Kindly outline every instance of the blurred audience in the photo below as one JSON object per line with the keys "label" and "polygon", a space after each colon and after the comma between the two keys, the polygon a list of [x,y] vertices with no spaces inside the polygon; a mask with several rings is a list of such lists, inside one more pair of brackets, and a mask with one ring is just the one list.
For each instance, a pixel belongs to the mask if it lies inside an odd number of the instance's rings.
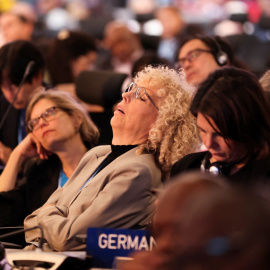
{"label": "blurred audience", "polygon": [[143,55],[134,62],[131,73],[134,78],[138,72],[142,70],[147,66],[149,65],[154,66],[164,65],[165,66],[171,66],[168,60],[159,56],[158,55],[157,53],[153,52],[145,52]]}
{"label": "blurred audience", "polygon": [[250,72],[232,67],[225,67],[215,71],[201,84],[192,102],[190,109],[191,113],[197,118],[197,125],[200,131],[201,139],[208,151],[199,152],[188,155],[174,165],[171,174],[174,175],[183,171],[195,169],[223,175],[233,185],[239,185],[247,187],[256,187],[264,184],[269,185],[270,173],[269,169],[270,159],[270,105],[256,76]]}
{"label": "blurred audience", "polygon": [[[99,132],[89,117],[87,112],[68,94],[60,91],[49,90],[47,91],[41,91],[35,94],[29,103],[26,114],[26,120],[29,133],[26,137],[12,152],[5,168],[0,177],[0,205],[1,209],[0,218],[0,226],[11,226],[22,225],[25,217],[39,207],[44,204],[49,197],[58,187],[62,187],[71,175],[85,153],[97,143]],[[22,180],[18,181],[18,174],[22,173]]]}
{"label": "blurred audience", "polygon": [[[155,68],[149,66],[137,74],[133,82],[122,95],[123,100],[119,103],[111,121],[113,132],[112,146],[98,146],[87,153],[82,160],[65,186],[53,193],[44,206],[38,209],[26,218],[24,224],[26,229],[37,225],[43,228],[46,241],[45,246],[50,249],[61,251],[66,250],[85,250],[85,244],[80,244],[75,240],[75,236],[86,232],[88,227],[101,227],[145,229],[151,221],[155,210],[155,196],[150,192],[154,188],[162,188],[162,181],[167,179],[172,164],[180,157],[198,148],[198,134],[194,119],[188,112],[191,96],[184,78],[178,74],[175,70],[160,66]],[[31,242],[42,236],[39,230],[32,230],[26,233],[26,241]]]}
{"label": "blurred audience", "polygon": [[165,58],[172,64],[174,63],[177,50],[179,46],[179,36],[184,29],[186,25],[182,18],[181,19],[180,11],[177,7],[169,6],[167,7],[162,7],[158,9],[155,13],[155,17],[161,22],[163,29],[157,52],[160,57]]}
{"label": "blurred audience", "polygon": [[[59,86],[61,84],[74,83],[75,79],[81,71],[86,70],[91,70],[95,68],[96,61],[97,55],[97,47],[95,39],[91,36],[84,32],[77,31],[61,30],[57,36],[48,49],[48,53],[47,57],[46,66],[48,69],[49,76],[51,84],[55,86]],[[61,68],[59,68],[59,61],[61,64]]]}
{"label": "blurred audience", "polygon": [[189,269],[212,270],[221,269],[240,270],[269,269],[270,265],[269,255],[270,249],[270,235],[269,231],[270,221],[269,204],[247,191],[229,188],[224,183],[224,179],[201,173],[190,173],[178,176],[172,183],[166,187],[160,198],[154,220],[154,234],[157,246],[150,252],[139,252],[133,256],[134,260],[130,260],[119,269],[124,270],[168,270]]}
{"label": "blurred audience", "polygon": [[110,21],[106,26],[104,32],[104,38],[102,42],[103,48],[105,49],[105,53],[101,51],[98,66],[98,68],[105,69],[111,69],[121,73],[125,73],[131,76],[131,72],[133,64],[138,58],[142,56],[143,52],[143,48],[140,41],[139,37],[135,33],[131,32],[127,26],[123,23],[116,21]]}
{"label": "blurred audience", "polygon": [[25,124],[25,111],[32,94],[40,88],[43,84],[43,75],[45,66],[43,57],[40,51],[28,41],[18,40],[4,45],[0,50],[0,85],[3,94],[0,97],[0,117],[1,121],[0,132],[0,159],[2,164],[6,164],[7,161],[12,150],[26,135]]}
{"label": "blurred audience", "polygon": [[157,9],[155,13],[155,17],[160,21],[163,29],[158,47],[157,52],[159,56],[168,60],[170,64],[174,64],[177,54],[179,48],[179,44],[183,38],[187,36],[187,35],[203,33],[203,28],[198,25],[193,24],[189,24],[185,22],[181,15],[181,12],[179,8],[175,6],[164,6],[166,7],[161,7]]}
{"label": "blurred audience", "polygon": [[80,26],[78,21],[65,7],[65,1],[61,0],[38,0],[37,2],[36,0],[37,6],[37,11],[39,15],[39,19],[44,26],[46,28],[50,30],[50,31],[57,32],[64,29],[75,30],[79,29]]}
{"label": "blurred audience", "polygon": [[[48,73],[49,78],[49,82],[59,90],[67,91],[71,94],[78,99],[76,95],[75,88],[75,81],[77,77],[82,71],[95,69],[96,64],[97,52],[97,47],[96,40],[91,36],[85,32],[79,31],[62,30],[58,34],[49,47],[46,58],[46,65]],[[103,108],[99,106],[82,103],[85,108],[90,112],[97,111],[103,111]],[[59,63],[62,65],[59,68]]]}
{"label": "blurred audience", "polygon": [[229,44],[223,39],[217,36],[194,35],[196,36],[189,36],[184,40],[180,46],[178,57],[178,67],[183,68],[186,75],[187,82],[195,86],[200,85],[208,76],[212,72],[222,67],[227,66],[234,66],[244,68],[244,67],[234,56],[233,51]]}
{"label": "blurred audience", "polygon": [[0,47],[7,43],[18,40],[31,40],[37,18],[34,10],[32,6],[25,2],[18,2],[13,5],[11,9],[5,12],[0,15]]}

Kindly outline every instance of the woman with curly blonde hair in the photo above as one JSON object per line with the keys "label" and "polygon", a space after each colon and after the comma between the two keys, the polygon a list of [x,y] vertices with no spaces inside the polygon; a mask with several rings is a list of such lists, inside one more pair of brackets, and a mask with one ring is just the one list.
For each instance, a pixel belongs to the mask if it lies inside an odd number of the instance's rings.
{"label": "woman with curly blonde hair", "polygon": [[[192,89],[188,87],[182,75],[176,71],[164,66],[153,67],[149,65],[137,74],[134,81],[130,84],[122,95],[122,101],[118,103],[111,121],[113,133],[112,145],[104,145],[93,148],[85,155],[65,186],[53,193],[45,205],[35,211],[25,219],[25,229],[37,226],[42,226],[47,247],[53,250],[61,251],[66,250],[85,250],[85,244],[79,244],[75,239],[76,234],[86,234],[88,227],[104,227],[134,229],[146,229],[154,216],[156,197],[151,190],[163,187],[163,182],[168,176],[172,164],[181,157],[195,150],[198,145],[198,135],[194,117],[189,114],[189,107]],[[36,229],[26,233],[27,242],[33,241],[43,236]]]}
{"label": "woman with curly blonde hair", "polygon": [[174,70],[167,67],[161,66],[154,68],[149,66],[135,76],[134,81],[137,85],[141,85],[141,82],[147,83],[150,89],[157,89],[157,96],[163,100],[158,110],[158,115],[155,124],[149,132],[149,136],[147,142],[139,147],[137,153],[140,154],[146,151],[154,153],[157,162],[161,168],[163,173],[163,178],[166,179],[171,168],[174,163],[187,154],[199,149],[199,137],[196,122],[194,116],[189,112],[189,108],[194,90],[194,88],[186,83],[183,72],[178,73]]}

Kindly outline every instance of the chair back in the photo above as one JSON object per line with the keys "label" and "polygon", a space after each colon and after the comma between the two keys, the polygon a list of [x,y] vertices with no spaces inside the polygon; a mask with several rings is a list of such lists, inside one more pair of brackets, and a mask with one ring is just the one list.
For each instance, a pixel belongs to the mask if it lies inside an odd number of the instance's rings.
{"label": "chair back", "polygon": [[93,70],[91,71],[84,71],[80,73],[77,77],[75,81],[76,93],[79,98],[83,101],[87,103],[92,104],[103,106],[105,108],[110,108],[120,100],[121,100],[122,89],[122,85],[124,81],[128,75],[124,73],[119,73],[114,71],[106,70]]}

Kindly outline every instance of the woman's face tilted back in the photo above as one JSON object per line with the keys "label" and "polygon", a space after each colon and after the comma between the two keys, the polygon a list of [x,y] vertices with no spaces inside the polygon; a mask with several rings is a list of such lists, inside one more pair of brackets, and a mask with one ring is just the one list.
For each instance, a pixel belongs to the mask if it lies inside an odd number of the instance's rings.
{"label": "woman's face tilted back", "polygon": [[[111,121],[111,125],[113,130],[114,140],[120,138],[125,140],[124,144],[141,144],[146,142],[148,138],[150,129],[152,128],[155,123],[158,113],[159,98],[157,96],[157,89],[153,89],[149,87],[149,83],[145,81],[138,81],[137,85],[133,87],[130,92],[126,92],[122,94],[122,100],[117,106],[117,108]],[[143,96],[136,98],[136,91],[138,91],[138,87],[141,87],[140,93],[143,93],[144,88],[146,92]],[[153,101],[157,107],[156,109],[152,102]]]}
{"label": "woman's face tilted back", "polygon": [[[52,152],[56,152],[61,149],[64,149],[64,146],[70,144],[75,139],[80,138],[80,134],[78,131],[81,124],[81,119],[77,118],[71,116],[60,108],[58,108],[56,104],[49,99],[43,98],[36,103],[33,108],[31,113],[30,120],[37,118],[39,119],[36,125],[33,130],[33,134],[46,150],[48,150]],[[52,114],[45,120],[41,115],[48,112],[52,107],[56,107]]]}

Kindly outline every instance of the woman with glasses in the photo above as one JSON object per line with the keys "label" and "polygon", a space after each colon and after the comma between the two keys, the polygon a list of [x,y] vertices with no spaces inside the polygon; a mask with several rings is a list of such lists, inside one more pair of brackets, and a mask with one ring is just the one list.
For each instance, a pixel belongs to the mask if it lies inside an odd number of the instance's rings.
{"label": "woman with glasses", "polygon": [[[12,226],[22,224],[25,217],[33,211],[45,203],[49,197],[58,187],[62,187],[71,175],[85,153],[96,144],[99,136],[99,132],[89,117],[87,112],[68,94],[60,91],[49,90],[47,91],[42,91],[34,95],[29,104],[26,113],[26,117],[27,127],[29,132],[25,139],[14,149],[6,166],[0,177],[0,222],[1,226]],[[23,179],[18,181],[21,175]]]}
{"label": "woman with glasses", "polygon": [[[37,226],[43,227],[47,248],[58,251],[69,250],[84,250],[86,246],[77,242],[74,237],[79,234],[86,234],[88,227],[102,227],[140,229],[145,229],[151,222],[155,209],[155,195],[150,191],[154,188],[161,188],[163,181],[167,179],[172,165],[180,157],[198,148],[198,134],[195,122],[188,110],[191,98],[190,87],[185,82],[184,77],[174,70],[164,66],[154,67],[148,66],[137,74],[133,82],[122,95],[122,101],[118,104],[111,121],[113,133],[112,145],[94,147],[85,155],[65,186],[53,193],[45,205],[35,211],[25,219],[25,229]],[[36,229],[26,233],[26,242],[36,241],[42,235]],[[40,115],[33,115],[35,119]]]}

